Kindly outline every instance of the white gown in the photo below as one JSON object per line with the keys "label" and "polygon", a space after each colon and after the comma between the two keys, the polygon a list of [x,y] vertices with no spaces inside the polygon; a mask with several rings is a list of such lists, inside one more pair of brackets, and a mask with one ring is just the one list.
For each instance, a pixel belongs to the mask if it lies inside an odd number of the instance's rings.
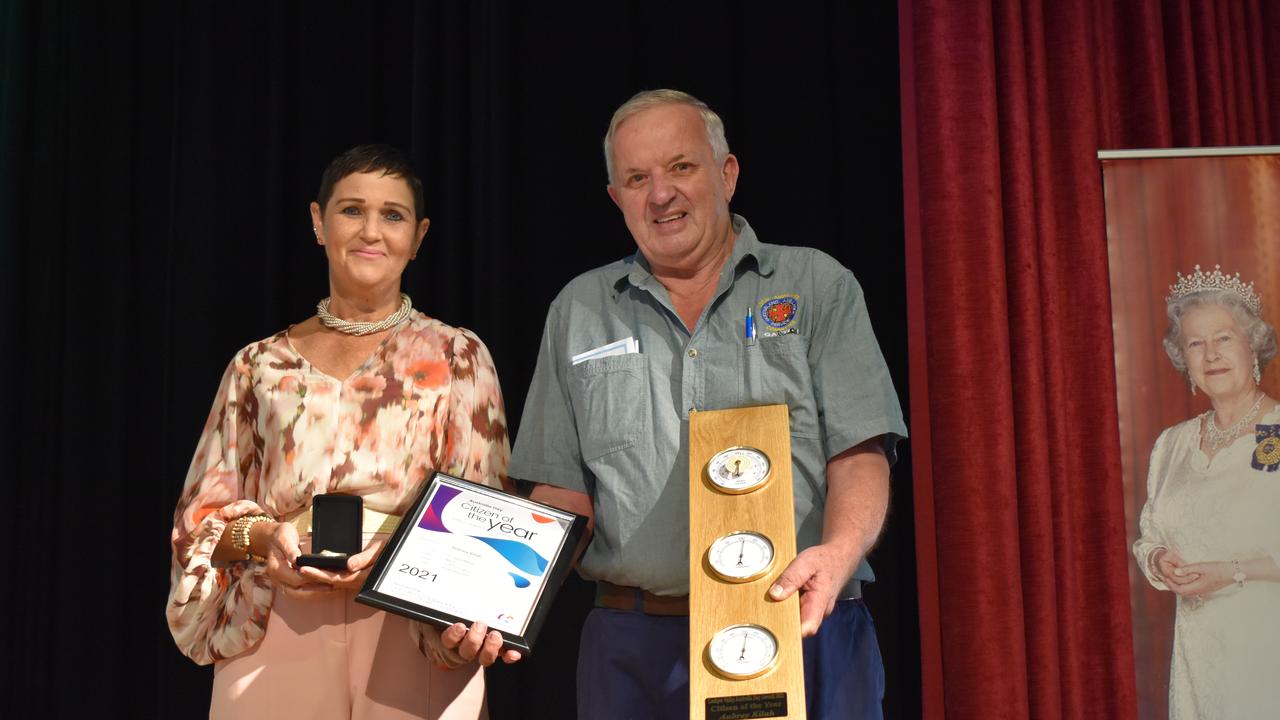
{"label": "white gown", "polygon": [[[1280,566],[1280,471],[1255,470],[1250,465],[1257,442],[1253,434],[1241,437],[1210,459],[1199,449],[1199,417],[1164,430],[1153,448],[1148,479],[1148,497],[1140,519],[1141,536],[1133,547],[1139,564],[1156,589],[1168,590],[1167,586],[1149,572],[1147,557],[1158,546],[1168,547],[1188,562],[1241,560],[1270,555]],[[1178,598],[1170,675],[1169,718],[1250,720],[1280,717],[1280,581],[1246,581],[1243,589],[1231,584],[1200,600]],[[1280,424],[1279,407],[1256,422],[1262,424]]]}

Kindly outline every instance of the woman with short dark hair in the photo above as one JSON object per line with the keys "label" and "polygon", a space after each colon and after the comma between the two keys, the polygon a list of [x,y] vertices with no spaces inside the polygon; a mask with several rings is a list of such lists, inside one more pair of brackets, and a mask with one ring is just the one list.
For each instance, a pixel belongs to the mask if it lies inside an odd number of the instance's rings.
{"label": "woman with short dark hair", "polygon": [[[500,656],[501,636],[479,624],[438,630],[352,601],[395,523],[436,470],[494,486],[504,483],[509,454],[505,416],[496,372],[485,345],[470,331],[452,327],[418,312],[400,289],[402,272],[418,253],[430,221],[423,215],[421,186],[401,153],[387,146],[357,146],[329,165],[310,210],[315,237],[328,259],[330,295],[318,304],[317,315],[238,351],[225,372],[186,479],[174,520],[171,590],[166,615],[178,648],[199,664],[215,664],[211,718],[476,718],[485,716],[483,667]],[[327,493],[359,495],[365,507],[363,549],[336,572],[297,564],[298,557],[310,549],[306,529],[314,496]]]}

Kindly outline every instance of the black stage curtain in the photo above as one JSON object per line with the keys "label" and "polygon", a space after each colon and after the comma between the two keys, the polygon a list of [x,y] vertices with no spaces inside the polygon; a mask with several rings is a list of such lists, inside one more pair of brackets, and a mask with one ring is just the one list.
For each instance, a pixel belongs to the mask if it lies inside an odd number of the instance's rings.
{"label": "black stage curtain", "polygon": [[[323,255],[312,241],[307,210],[325,163],[336,153],[359,142],[386,141],[409,150],[424,180],[431,226],[425,251],[406,273],[406,287],[419,309],[477,331],[493,351],[515,434],[547,306],[568,278],[635,250],[619,214],[606,195],[600,140],[612,110],[639,89],[668,86],[691,91],[722,113],[743,172],[734,204],[766,241],[822,247],[854,270],[865,287],[875,326],[906,406],[906,350],[895,7],[890,3],[574,3],[90,2],[7,0],[0,4],[0,287],[0,376],[6,380],[0,420],[0,468],[6,492],[3,653],[8,665],[0,706],[4,717],[75,716],[92,707],[104,716],[180,718],[206,714],[210,673],[177,654],[161,615],[168,584],[168,536],[174,504],[221,372],[236,349],[308,316],[328,288]],[[888,534],[872,558],[881,580],[868,591],[887,665],[888,717],[918,716],[918,643],[908,446],[902,447]],[[572,717],[576,635],[593,590],[576,578],[567,586],[537,657],[490,673],[492,717]]]}

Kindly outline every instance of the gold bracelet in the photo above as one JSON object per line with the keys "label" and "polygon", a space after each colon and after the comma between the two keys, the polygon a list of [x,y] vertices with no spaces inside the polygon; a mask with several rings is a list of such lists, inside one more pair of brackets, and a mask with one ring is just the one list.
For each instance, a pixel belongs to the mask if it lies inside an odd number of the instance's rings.
{"label": "gold bracelet", "polygon": [[236,519],[231,525],[232,545],[238,551],[244,553],[246,560],[261,563],[265,562],[265,557],[250,552],[250,533],[253,526],[260,522],[274,521],[272,517],[265,515],[248,515]]}

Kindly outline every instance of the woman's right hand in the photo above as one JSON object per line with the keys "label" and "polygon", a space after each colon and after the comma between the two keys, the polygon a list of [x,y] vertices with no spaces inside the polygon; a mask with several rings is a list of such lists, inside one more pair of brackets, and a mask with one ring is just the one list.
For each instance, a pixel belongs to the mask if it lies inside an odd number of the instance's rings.
{"label": "woman's right hand", "polygon": [[1188,587],[1201,576],[1197,573],[1187,573],[1182,570],[1183,566],[1189,564],[1171,549],[1161,548],[1155,551],[1154,563],[1165,583],[1171,591],[1180,596],[1194,594]]}
{"label": "woman's right hand", "polygon": [[296,560],[301,554],[299,539],[296,527],[292,523],[284,522],[263,522],[255,525],[250,529],[250,549],[265,558],[267,574],[277,586],[290,595],[297,596],[330,591],[334,588],[328,584],[316,582],[302,575],[296,565]]}

